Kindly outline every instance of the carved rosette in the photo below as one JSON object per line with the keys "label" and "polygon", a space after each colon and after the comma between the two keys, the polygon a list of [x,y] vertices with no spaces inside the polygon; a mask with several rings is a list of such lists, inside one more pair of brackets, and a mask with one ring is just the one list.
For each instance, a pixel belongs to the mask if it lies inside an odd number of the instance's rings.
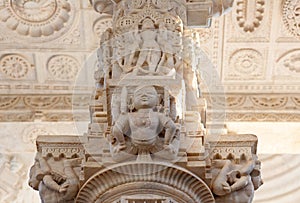
{"label": "carved rosette", "polygon": [[61,33],[71,21],[72,12],[72,7],[70,2],[66,0],[17,0],[19,1],[11,0],[5,0],[5,6],[0,12],[0,19],[7,27],[11,31],[21,37],[29,37],[33,40],[38,41],[44,40],[44,37],[54,36],[58,37]]}
{"label": "carved rosette", "polygon": [[250,79],[261,79],[265,76],[264,69],[264,58],[262,54],[256,50],[252,49],[242,49],[235,52],[230,56],[229,61],[229,69],[228,74],[226,77],[229,79],[235,80]]}
{"label": "carved rosette", "polygon": [[52,78],[56,80],[71,81],[75,79],[80,68],[80,65],[78,61],[74,58],[70,56],[64,55],[58,55],[51,57],[48,62],[47,67],[48,71],[52,77]]}
{"label": "carved rosette", "polygon": [[0,59],[0,71],[7,77],[11,79],[22,79],[26,78],[33,66],[26,58],[20,55],[16,54],[11,54],[13,55],[6,55]]}
{"label": "carved rosette", "polygon": [[299,38],[300,36],[300,0],[285,0],[283,7],[283,21],[285,25],[287,30],[294,36]]}

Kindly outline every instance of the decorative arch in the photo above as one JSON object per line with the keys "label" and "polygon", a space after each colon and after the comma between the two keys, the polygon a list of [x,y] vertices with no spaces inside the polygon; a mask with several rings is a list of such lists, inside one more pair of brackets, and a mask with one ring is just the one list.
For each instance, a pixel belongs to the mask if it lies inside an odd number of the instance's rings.
{"label": "decorative arch", "polygon": [[174,165],[162,163],[149,163],[134,162],[130,163],[124,163],[112,166],[100,171],[90,178],[81,188],[76,199],[76,203],[84,203],[88,202],[103,203],[109,203],[119,200],[122,196],[135,195],[152,194],[171,198],[178,202],[199,203],[214,203],[215,201],[213,196],[209,188],[205,183],[205,182],[190,172],[180,167]]}

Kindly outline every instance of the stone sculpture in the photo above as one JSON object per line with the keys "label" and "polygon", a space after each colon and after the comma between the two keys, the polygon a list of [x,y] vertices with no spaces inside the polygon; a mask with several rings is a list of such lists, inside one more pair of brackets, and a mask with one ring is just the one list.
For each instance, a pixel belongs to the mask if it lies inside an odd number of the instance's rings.
{"label": "stone sculpture", "polygon": [[[54,203],[73,202],[79,190],[79,179],[77,175],[73,169],[75,167],[80,167],[81,161],[83,159],[65,159],[57,161],[49,160],[50,163],[43,157],[38,153],[36,156],[34,165],[30,168],[30,176],[29,185],[40,192],[41,200],[44,203]],[[63,171],[58,169],[63,166]]]}
{"label": "stone sculpture", "polygon": [[193,35],[186,28],[209,26],[211,15],[222,15],[232,4],[232,0],[223,1],[215,0],[194,1],[156,0],[90,0],[96,11],[113,15],[113,27],[106,30],[103,34],[98,52],[99,67],[95,72],[96,86],[90,106],[91,123],[86,134],[78,137],[63,136],[53,137],[38,137],[37,143],[38,153],[30,172],[30,186],[39,191],[43,203],[62,202],[87,203],[85,202],[117,203],[125,201],[162,202],[167,200],[177,203],[185,202],[198,203],[228,202],[251,203],[255,191],[262,183],[260,175],[260,163],[256,157],[257,137],[252,135],[217,135],[218,139],[214,140],[216,136],[206,131],[206,101],[201,95],[201,69],[194,58],[197,53],[193,49]]}
{"label": "stone sculpture", "polygon": [[173,140],[175,139],[177,126],[176,126],[172,119],[161,113],[154,111],[154,107],[158,104],[158,96],[156,91],[153,86],[142,86],[144,87],[139,87],[135,90],[133,100],[133,105],[136,112],[124,114],[120,115],[112,129],[112,136],[111,140],[114,147],[114,152],[118,152],[127,148],[124,135],[127,135],[132,145],[129,153],[137,154],[146,153],[148,154],[157,152],[159,148],[158,139],[159,134],[165,129],[163,145],[163,148],[175,155],[178,151],[177,147],[172,144]]}

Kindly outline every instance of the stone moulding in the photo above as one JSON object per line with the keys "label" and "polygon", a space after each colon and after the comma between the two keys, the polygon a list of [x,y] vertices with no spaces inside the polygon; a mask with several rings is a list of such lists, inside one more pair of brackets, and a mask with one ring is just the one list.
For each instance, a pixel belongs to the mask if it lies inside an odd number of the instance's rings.
{"label": "stone moulding", "polygon": [[[164,163],[123,163],[107,168],[102,171],[100,171],[88,180],[82,187],[76,199],[77,203],[91,202],[104,203],[113,202],[119,196],[130,194],[134,190],[140,191],[141,186],[143,190],[155,188],[156,192],[160,191],[160,193],[167,193],[170,197],[178,202],[198,202],[209,203],[214,202],[213,196],[205,182],[187,170],[178,166]],[[117,187],[122,187],[126,187],[126,190],[121,190]]]}

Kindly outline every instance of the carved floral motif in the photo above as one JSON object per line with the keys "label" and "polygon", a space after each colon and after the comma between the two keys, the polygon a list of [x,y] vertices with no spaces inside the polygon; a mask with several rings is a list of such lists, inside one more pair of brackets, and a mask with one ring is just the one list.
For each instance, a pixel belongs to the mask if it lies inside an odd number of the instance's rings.
{"label": "carved floral motif", "polygon": [[283,62],[283,66],[289,70],[289,71],[293,72],[300,73],[300,52],[298,51],[290,53],[286,56]]}
{"label": "carved floral motif", "polygon": [[32,66],[26,58],[20,55],[14,54],[10,55],[7,55],[1,58],[0,63],[0,69],[3,74],[12,79],[21,79],[26,78]]}
{"label": "carved floral motif", "polygon": [[233,53],[229,59],[229,69],[227,77],[229,79],[239,80],[242,79],[262,79],[265,73],[264,72],[264,59],[263,55],[259,52],[253,49],[242,49]]}
{"label": "carved floral motif", "polygon": [[24,97],[24,101],[25,105],[26,105],[31,108],[48,108],[53,106],[59,102],[60,101],[60,97],[42,96],[43,97],[37,96],[26,96],[28,97]]}
{"label": "carved floral motif", "polygon": [[249,98],[251,99],[251,100],[255,105],[266,108],[279,108],[284,107],[288,100],[288,97],[277,97],[277,98],[258,96],[253,96]]}
{"label": "carved floral motif", "polygon": [[283,21],[287,29],[290,33],[296,37],[300,37],[300,0],[285,0],[283,7]]}
{"label": "carved floral motif", "polygon": [[0,99],[0,109],[5,109],[10,108],[14,106],[19,102],[20,98],[21,97],[5,96],[1,96]]}
{"label": "carved floral motif", "polygon": [[242,28],[244,32],[254,32],[260,25],[262,21],[264,16],[265,6],[265,0],[237,0],[236,5],[237,3],[236,16],[236,20],[238,21],[238,25]]}
{"label": "carved floral motif", "polygon": [[10,30],[22,36],[29,36],[35,38],[43,36],[49,36],[63,29],[70,20],[71,5],[69,1],[65,0],[17,0],[19,1],[11,0],[5,0],[5,8],[0,11],[0,20],[3,21]]}
{"label": "carved floral motif", "polygon": [[57,55],[52,57],[51,57],[48,62],[47,67],[50,74],[52,75],[53,79],[64,80],[74,80],[80,68],[80,66],[77,60],[74,58],[70,56],[64,55]]}

